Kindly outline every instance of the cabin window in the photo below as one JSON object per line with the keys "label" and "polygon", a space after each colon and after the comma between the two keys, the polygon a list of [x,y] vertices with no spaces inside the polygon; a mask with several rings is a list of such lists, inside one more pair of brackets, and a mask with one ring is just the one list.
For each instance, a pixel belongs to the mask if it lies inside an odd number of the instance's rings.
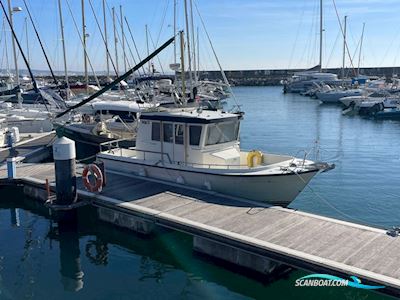
{"label": "cabin window", "polygon": [[173,143],[173,124],[169,123],[163,123],[163,141],[169,143]]}
{"label": "cabin window", "polygon": [[200,140],[202,128],[202,126],[195,125],[191,125],[189,128],[190,140],[190,145],[197,146],[201,145],[200,144]]}
{"label": "cabin window", "polygon": [[208,126],[206,145],[212,145],[224,143],[233,141],[237,140],[238,136],[239,123],[237,122],[226,122],[224,123],[212,124]]}
{"label": "cabin window", "polygon": [[151,139],[154,141],[160,141],[160,122],[152,122],[152,132]]}
{"label": "cabin window", "polygon": [[183,144],[184,142],[184,125],[182,124],[175,124],[175,144]]}

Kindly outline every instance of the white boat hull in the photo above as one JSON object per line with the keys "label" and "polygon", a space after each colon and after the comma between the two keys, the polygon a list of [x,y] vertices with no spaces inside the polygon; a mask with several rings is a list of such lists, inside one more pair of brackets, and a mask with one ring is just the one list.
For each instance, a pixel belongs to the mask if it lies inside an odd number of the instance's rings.
{"label": "white boat hull", "polygon": [[52,120],[40,119],[21,119],[19,120],[7,120],[6,124],[7,124],[8,127],[18,127],[21,134],[22,133],[34,133],[49,132],[53,130],[53,125],[51,121]]}
{"label": "white boat hull", "polygon": [[118,157],[118,160],[114,155],[99,154],[97,158],[104,162],[106,170],[110,170],[135,175],[152,178],[168,182],[171,182],[224,194],[249,200],[265,202],[274,205],[287,206],[293,201],[309,182],[320,170],[315,169],[299,174],[289,173],[269,175],[247,175],[231,174],[227,173],[223,174],[208,172],[208,169],[194,171],[182,166],[177,165],[173,167],[160,166],[137,163],[132,159],[125,157]]}
{"label": "white boat hull", "polygon": [[342,91],[334,92],[336,91],[322,92],[317,92],[316,95],[319,100],[325,103],[340,103],[340,99],[346,97],[348,97],[361,96],[362,92],[360,90],[356,90],[352,91],[351,90],[347,91]]}

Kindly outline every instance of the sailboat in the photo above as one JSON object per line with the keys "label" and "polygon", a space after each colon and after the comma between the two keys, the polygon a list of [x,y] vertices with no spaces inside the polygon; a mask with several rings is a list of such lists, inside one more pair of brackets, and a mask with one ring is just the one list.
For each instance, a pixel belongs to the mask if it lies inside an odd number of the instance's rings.
{"label": "sailboat", "polygon": [[343,84],[343,81],[338,79],[337,75],[332,73],[328,73],[322,72],[322,65],[323,51],[322,47],[323,43],[323,0],[320,0],[320,28],[319,55],[319,64],[316,66],[308,70],[294,73],[294,75],[286,80],[283,81],[283,93],[305,93],[317,84],[325,84],[333,86]]}

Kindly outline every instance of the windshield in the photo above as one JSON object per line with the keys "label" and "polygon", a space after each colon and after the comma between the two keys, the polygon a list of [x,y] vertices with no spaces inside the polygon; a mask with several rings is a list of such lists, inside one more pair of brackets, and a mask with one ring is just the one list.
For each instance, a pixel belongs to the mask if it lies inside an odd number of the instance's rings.
{"label": "windshield", "polygon": [[230,142],[238,139],[239,123],[240,122],[223,122],[225,123],[213,124],[208,126],[207,135],[206,145],[212,145]]}

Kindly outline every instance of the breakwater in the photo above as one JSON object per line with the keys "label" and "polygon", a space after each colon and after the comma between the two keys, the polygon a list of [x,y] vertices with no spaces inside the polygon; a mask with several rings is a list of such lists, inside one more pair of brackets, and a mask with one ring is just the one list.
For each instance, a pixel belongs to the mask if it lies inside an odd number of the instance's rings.
{"label": "breakwater", "polygon": [[[304,71],[304,69],[276,69],[272,70],[264,69],[258,70],[226,70],[225,73],[230,83],[237,86],[273,86],[280,85],[281,80],[286,79],[294,74],[294,73]],[[400,74],[400,67],[370,67],[366,68],[360,68],[360,74],[372,77],[384,77],[388,80]],[[200,80],[223,80],[221,73],[222,72],[213,70],[214,71],[200,71],[199,76]],[[84,82],[85,80],[84,76],[79,74],[69,75],[70,82],[75,82],[77,81]],[[335,73],[340,77],[342,72],[341,68],[330,68],[328,69],[324,69],[323,72]],[[44,75],[42,71],[37,77],[38,80],[52,80],[51,75]],[[350,69],[346,69],[345,73],[348,78],[354,76],[354,71]],[[106,76],[102,75],[98,76],[99,82],[106,82]],[[90,75],[90,82],[95,84],[95,78]],[[63,81],[64,76],[57,75],[56,77]],[[4,76],[0,76],[0,79],[8,79]]]}
{"label": "breakwater", "polygon": [[[304,69],[279,69],[275,70],[227,70],[225,73],[230,83],[237,86],[272,86],[279,85],[281,81],[293,75],[294,73],[304,71]],[[393,77],[400,73],[400,67],[384,67],[380,68],[374,67],[368,68],[360,68],[360,74],[372,77],[384,77],[389,80]],[[220,71],[205,71],[200,73],[200,79],[217,80],[222,80],[222,76]],[[325,69],[322,71],[336,74],[340,76],[342,71],[341,68],[334,68],[330,69]],[[349,77],[353,76],[353,70],[347,69],[345,73]]]}

